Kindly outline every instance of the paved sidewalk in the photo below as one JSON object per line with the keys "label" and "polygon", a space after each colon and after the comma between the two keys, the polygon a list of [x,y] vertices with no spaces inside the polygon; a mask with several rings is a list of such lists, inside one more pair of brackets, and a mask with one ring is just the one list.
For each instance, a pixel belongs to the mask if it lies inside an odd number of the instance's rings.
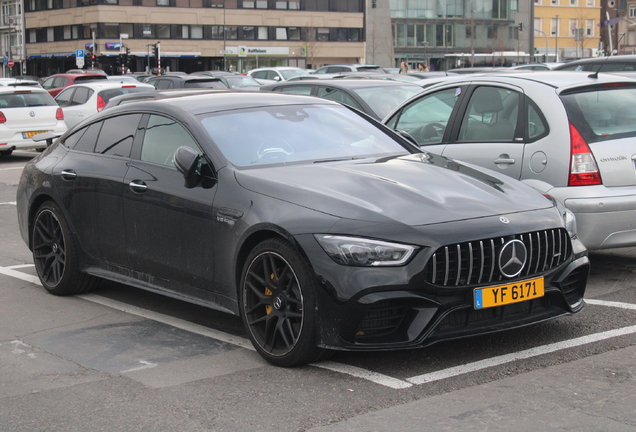
{"label": "paved sidewalk", "polygon": [[607,432],[636,432],[636,347],[630,347],[527,373],[441,395],[425,398],[418,401],[362,415],[327,426],[310,429],[310,432],[338,432],[349,431],[364,432],[485,431],[544,432],[548,431]]}

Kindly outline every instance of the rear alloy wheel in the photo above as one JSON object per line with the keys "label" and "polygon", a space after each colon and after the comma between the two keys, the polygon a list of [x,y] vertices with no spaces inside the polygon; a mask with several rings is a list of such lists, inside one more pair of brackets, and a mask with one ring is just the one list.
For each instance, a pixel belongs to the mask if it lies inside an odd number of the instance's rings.
{"label": "rear alloy wheel", "polygon": [[32,237],[33,257],[37,273],[44,288],[51,293],[57,295],[69,295],[88,291],[96,287],[98,279],[79,271],[77,252],[74,246],[67,223],[66,223],[58,206],[49,200],[42,205],[38,211],[34,220]]}
{"label": "rear alloy wheel", "polygon": [[281,239],[271,239],[258,244],[248,257],[241,280],[241,312],[246,329],[255,348],[269,362],[277,366],[288,367],[301,365],[317,361],[325,357],[328,352],[316,346],[315,311],[315,285],[308,264],[289,243]]}

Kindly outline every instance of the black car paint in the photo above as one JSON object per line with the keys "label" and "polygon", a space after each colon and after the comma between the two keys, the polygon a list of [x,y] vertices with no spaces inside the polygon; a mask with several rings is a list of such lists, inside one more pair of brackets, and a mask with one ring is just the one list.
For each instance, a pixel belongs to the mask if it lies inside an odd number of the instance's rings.
{"label": "black car paint", "polygon": [[[581,301],[560,304],[541,316],[526,316],[504,323],[438,333],[435,327],[447,312],[472,308],[472,287],[442,288],[425,283],[422,269],[434,250],[442,245],[563,226],[562,218],[550,202],[523,184],[443,158],[422,153],[382,125],[382,131],[400,140],[411,155],[392,158],[325,163],[306,166],[275,166],[240,170],[230,165],[217,150],[195,118],[196,114],[251,106],[255,99],[262,105],[283,103],[333,104],[295,95],[266,96],[214,95],[214,103],[199,103],[203,99],[186,97],[165,102],[139,102],[111,109],[77,126],[129,112],[162,113],[184,125],[203,149],[209,170],[205,181],[192,188],[184,188],[184,179],[176,170],[118,156],[83,154],[56,143],[26,166],[18,191],[18,214],[22,237],[28,245],[33,216],[39,204],[48,198],[60,203],[78,245],[82,246],[81,269],[95,275],[229,312],[238,315],[237,288],[244,260],[254,245],[266,237],[281,236],[293,244],[311,265],[321,289],[317,294],[318,345],[334,349],[384,349],[422,346],[438,340],[500,330],[507,326],[518,326],[582,310],[584,283],[577,293]],[[313,234],[334,233],[408,243],[420,248],[410,262],[400,267],[350,267],[338,265],[325,254]],[[410,310],[402,330],[393,337],[361,343],[355,341],[357,325],[372,303],[385,299],[404,299]],[[546,293],[558,299],[562,296],[557,284],[574,270],[589,268],[586,250],[573,238],[573,253],[566,263],[546,275]],[[101,193],[77,208],[70,207],[70,190],[74,194]],[[81,186],[67,187],[76,181],[63,175],[70,170],[95,175],[84,179]],[[140,179],[149,187],[146,192],[135,191],[129,184]],[[113,177],[108,186],[100,185],[99,173]],[[511,221],[507,225],[498,221],[503,213]],[[83,226],[78,223],[80,215],[93,226]],[[139,146],[137,139],[133,146],[133,157]],[[96,157],[103,160],[97,163],[90,160]]]}

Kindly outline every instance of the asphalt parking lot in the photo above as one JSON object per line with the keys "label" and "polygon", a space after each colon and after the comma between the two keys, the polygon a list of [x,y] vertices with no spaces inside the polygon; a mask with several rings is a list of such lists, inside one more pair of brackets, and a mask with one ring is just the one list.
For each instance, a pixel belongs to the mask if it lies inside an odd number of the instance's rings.
{"label": "asphalt parking lot", "polygon": [[337,353],[327,362],[289,370],[270,366],[252,350],[239,318],[112,283],[103,283],[99,292],[73,297],[56,297],[47,293],[38,283],[30,253],[19,236],[15,211],[15,190],[22,166],[35,154],[16,152],[16,156],[0,159],[0,361],[0,431],[146,430],[295,431],[525,430],[636,431],[636,393],[636,287],[634,281],[636,248],[611,250],[590,254],[593,268],[586,295],[588,306],[582,313],[507,332],[447,342],[419,350],[366,353]]}

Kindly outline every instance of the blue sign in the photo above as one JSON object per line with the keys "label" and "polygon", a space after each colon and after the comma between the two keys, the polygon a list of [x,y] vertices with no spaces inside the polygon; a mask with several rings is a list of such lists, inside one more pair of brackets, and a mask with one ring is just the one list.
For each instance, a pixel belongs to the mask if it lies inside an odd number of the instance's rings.
{"label": "blue sign", "polygon": [[8,58],[7,57],[3,57],[2,62],[2,64],[6,66],[8,62]]}
{"label": "blue sign", "polygon": [[106,49],[119,49],[121,48],[121,44],[118,42],[114,43],[110,42],[107,42],[105,45]]}
{"label": "blue sign", "polygon": [[77,49],[75,53],[76,57],[79,58],[83,58],[84,56],[84,50],[80,49]]}
{"label": "blue sign", "polygon": [[92,43],[86,43],[85,46],[85,50],[89,51],[92,50],[93,50],[93,45],[95,45],[91,42]]}

